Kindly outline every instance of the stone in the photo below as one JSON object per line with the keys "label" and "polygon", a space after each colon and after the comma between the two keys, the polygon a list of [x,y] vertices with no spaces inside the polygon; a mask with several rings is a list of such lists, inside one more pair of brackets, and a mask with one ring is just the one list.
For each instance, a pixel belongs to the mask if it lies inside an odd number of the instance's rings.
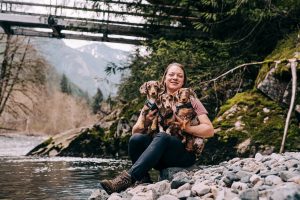
{"label": "stone", "polygon": [[230,173],[227,173],[223,180],[223,181],[227,187],[231,187],[231,186],[234,181],[238,181],[241,179],[234,173],[228,172]]}
{"label": "stone", "polygon": [[111,194],[110,197],[106,200],[122,200],[123,199],[119,194],[115,193]]}
{"label": "stone", "polygon": [[234,182],[231,186],[232,191],[236,192],[237,193],[246,189],[248,189],[248,185],[246,183],[238,182]]}
{"label": "stone", "polygon": [[243,191],[242,191],[239,196],[240,199],[243,200],[258,200],[259,198],[259,193],[257,189],[247,189]]}
{"label": "stone", "polygon": [[171,188],[170,183],[166,180],[162,181],[161,181],[154,184],[149,185],[148,187],[152,185],[154,185],[150,188],[153,190],[160,196],[166,194],[168,194],[170,192]]}
{"label": "stone", "polygon": [[292,178],[298,175],[299,174],[297,174],[293,172],[287,171],[283,171],[279,173],[281,179],[286,182],[287,180],[288,182],[288,179]]}
{"label": "stone", "polygon": [[300,175],[296,176],[287,180],[290,182],[293,182],[300,185]]}
{"label": "stone", "polygon": [[161,196],[156,200],[178,200],[178,198],[172,195],[168,194]]}
{"label": "stone", "polygon": [[187,183],[183,185],[178,188],[177,189],[177,193],[178,193],[184,190],[190,190],[192,186],[190,185],[192,184]]}
{"label": "stone", "polygon": [[252,185],[254,185],[261,180],[261,177],[255,174],[251,176],[249,180]]}
{"label": "stone", "polygon": [[134,195],[131,199],[132,200],[152,200],[157,199],[158,195],[154,192],[156,191],[150,190],[149,190],[145,192],[141,192]]}
{"label": "stone", "polygon": [[177,172],[186,171],[188,171],[184,168],[174,167],[169,167],[171,168],[167,168],[160,171],[160,175],[159,179],[160,181],[163,180],[167,180],[171,181],[173,179],[173,175],[177,173]]}
{"label": "stone", "polygon": [[109,195],[102,189],[98,189],[94,191],[92,191],[94,192],[90,195],[89,200],[104,200],[108,199]]}
{"label": "stone", "polygon": [[270,194],[269,197],[269,199],[275,200],[279,200],[288,199],[296,200],[300,199],[300,185],[295,184],[293,183],[294,184],[289,184],[274,188]]}
{"label": "stone", "polygon": [[273,185],[277,185],[282,183],[282,181],[280,177],[274,175],[270,175],[266,177],[265,180],[265,184],[268,185],[272,186]]}
{"label": "stone", "polygon": [[197,195],[201,196],[206,194],[210,192],[210,187],[201,183],[197,184],[196,184],[192,186],[191,190],[193,195]]}
{"label": "stone", "polygon": [[177,197],[180,199],[185,199],[191,196],[192,193],[191,190],[185,190],[181,191],[180,193],[178,193]]}
{"label": "stone", "polygon": [[257,162],[261,162],[263,159],[264,158],[262,154],[258,153],[255,154],[255,159]]}

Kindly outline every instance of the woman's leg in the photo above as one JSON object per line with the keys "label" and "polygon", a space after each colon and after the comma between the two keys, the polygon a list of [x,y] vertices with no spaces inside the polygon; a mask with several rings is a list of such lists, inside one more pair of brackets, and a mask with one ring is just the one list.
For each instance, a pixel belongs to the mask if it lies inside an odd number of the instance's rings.
{"label": "woman's leg", "polygon": [[185,149],[185,145],[176,137],[172,136],[169,141],[168,147],[165,151],[158,163],[154,168],[159,170],[170,167],[188,167],[194,164],[196,159],[195,153],[189,152]]}
{"label": "woman's leg", "polygon": [[[138,159],[131,168],[129,172],[133,179],[138,181],[142,179],[145,174],[152,168],[156,166],[160,168],[172,166],[177,166],[179,167],[184,166],[188,166],[192,165],[195,161],[195,157],[193,154],[186,151],[184,146],[179,139],[176,138],[165,133],[159,133],[155,135],[155,136],[149,146],[145,150],[139,157]],[[172,156],[169,159],[168,156]]]}
{"label": "woman's leg", "polygon": [[137,133],[137,134],[132,135],[129,140],[128,149],[128,153],[133,165],[136,161],[137,161],[140,156],[150,144],[153,138],[147,134],[141,134]]}

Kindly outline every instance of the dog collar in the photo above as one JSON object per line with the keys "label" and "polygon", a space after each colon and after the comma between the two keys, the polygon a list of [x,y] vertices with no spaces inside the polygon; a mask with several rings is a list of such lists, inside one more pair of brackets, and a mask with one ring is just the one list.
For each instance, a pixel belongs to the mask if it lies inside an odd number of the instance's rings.
{"label": "dog collar", "polygon": [[156,103],[153,103],[151,102],[147,99],[145,102],[145,104],[148,108],[149,107],[150,110],[154,110],[159,108],[157,106]]}

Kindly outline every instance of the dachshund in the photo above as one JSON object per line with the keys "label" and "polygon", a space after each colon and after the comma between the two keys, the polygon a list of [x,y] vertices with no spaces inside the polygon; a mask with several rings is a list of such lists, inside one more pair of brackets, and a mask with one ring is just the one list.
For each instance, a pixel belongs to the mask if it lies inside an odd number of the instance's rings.
{"label": "dachshund", "polygon": [[160,95],[160,99],[159,114],[158,113],[159,118],[158,123],[159,121],[159,131],[161,132],[165,132],[170,135],[174,135],[180,138],[181,139],[183,139],[183,136],[182,136],[180,127],[178,123],[179,122],[176,122],[174,113],[173,108],[174,105],[176,100],[176,97],[172,95],[168,94],[165,93],[165,94]]}
{"label": "dachshund", "polygon": [[[146,101],[143,109],[142,110],[142,117],[143,115],[141,122],[138,127],[143,130],[145,127],[146,116],[149,112],[157,109],[158,111],[158,107],[157,104],[159,104],[159,94],[164,91],[164,88],[162,84],[161,85],[159,81],[152,81],[154,80],[146,82],[140,87],[140,93],[147,96],[147,100]],[[150,127],[148,127],[148,133],[150,133],[156,130],[157,130],[158,116],[156,116],[152,122]]]}
{"label": "dachshund", "polygon": [[[182,88],[178,90],[177,95],[176,110],[175,115],[183,121],[183,123],[181,123],[181,130],[184,130],[187,124],[191,126],[195,126],[200,124],[200,122],[194,109],[191,102],[191,99],[197,97],[195,93],[192,89],[188,88]],[[198,137],[194,137],[190,134],[186,134],[186,149],[189,151],[193,151],[197,154],[200,155],[204,147],[204,141],[203,139]]]}

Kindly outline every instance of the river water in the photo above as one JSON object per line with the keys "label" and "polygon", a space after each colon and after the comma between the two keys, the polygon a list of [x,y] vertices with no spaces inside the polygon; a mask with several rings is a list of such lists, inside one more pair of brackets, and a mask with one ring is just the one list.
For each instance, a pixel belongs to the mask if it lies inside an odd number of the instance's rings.
{"label": "river water", "polygon": [[126,160],[91,158],[59,157],[47,158],[28,157],[24,155],[35,146],[45,139],[44,137],[27,136],[12,134],[7,134],[3,135],[0,135],[0,199],[75,199],[87,199],[98,186],[99,180],[112,177],[124,170],[129,168],[130,162]]}

